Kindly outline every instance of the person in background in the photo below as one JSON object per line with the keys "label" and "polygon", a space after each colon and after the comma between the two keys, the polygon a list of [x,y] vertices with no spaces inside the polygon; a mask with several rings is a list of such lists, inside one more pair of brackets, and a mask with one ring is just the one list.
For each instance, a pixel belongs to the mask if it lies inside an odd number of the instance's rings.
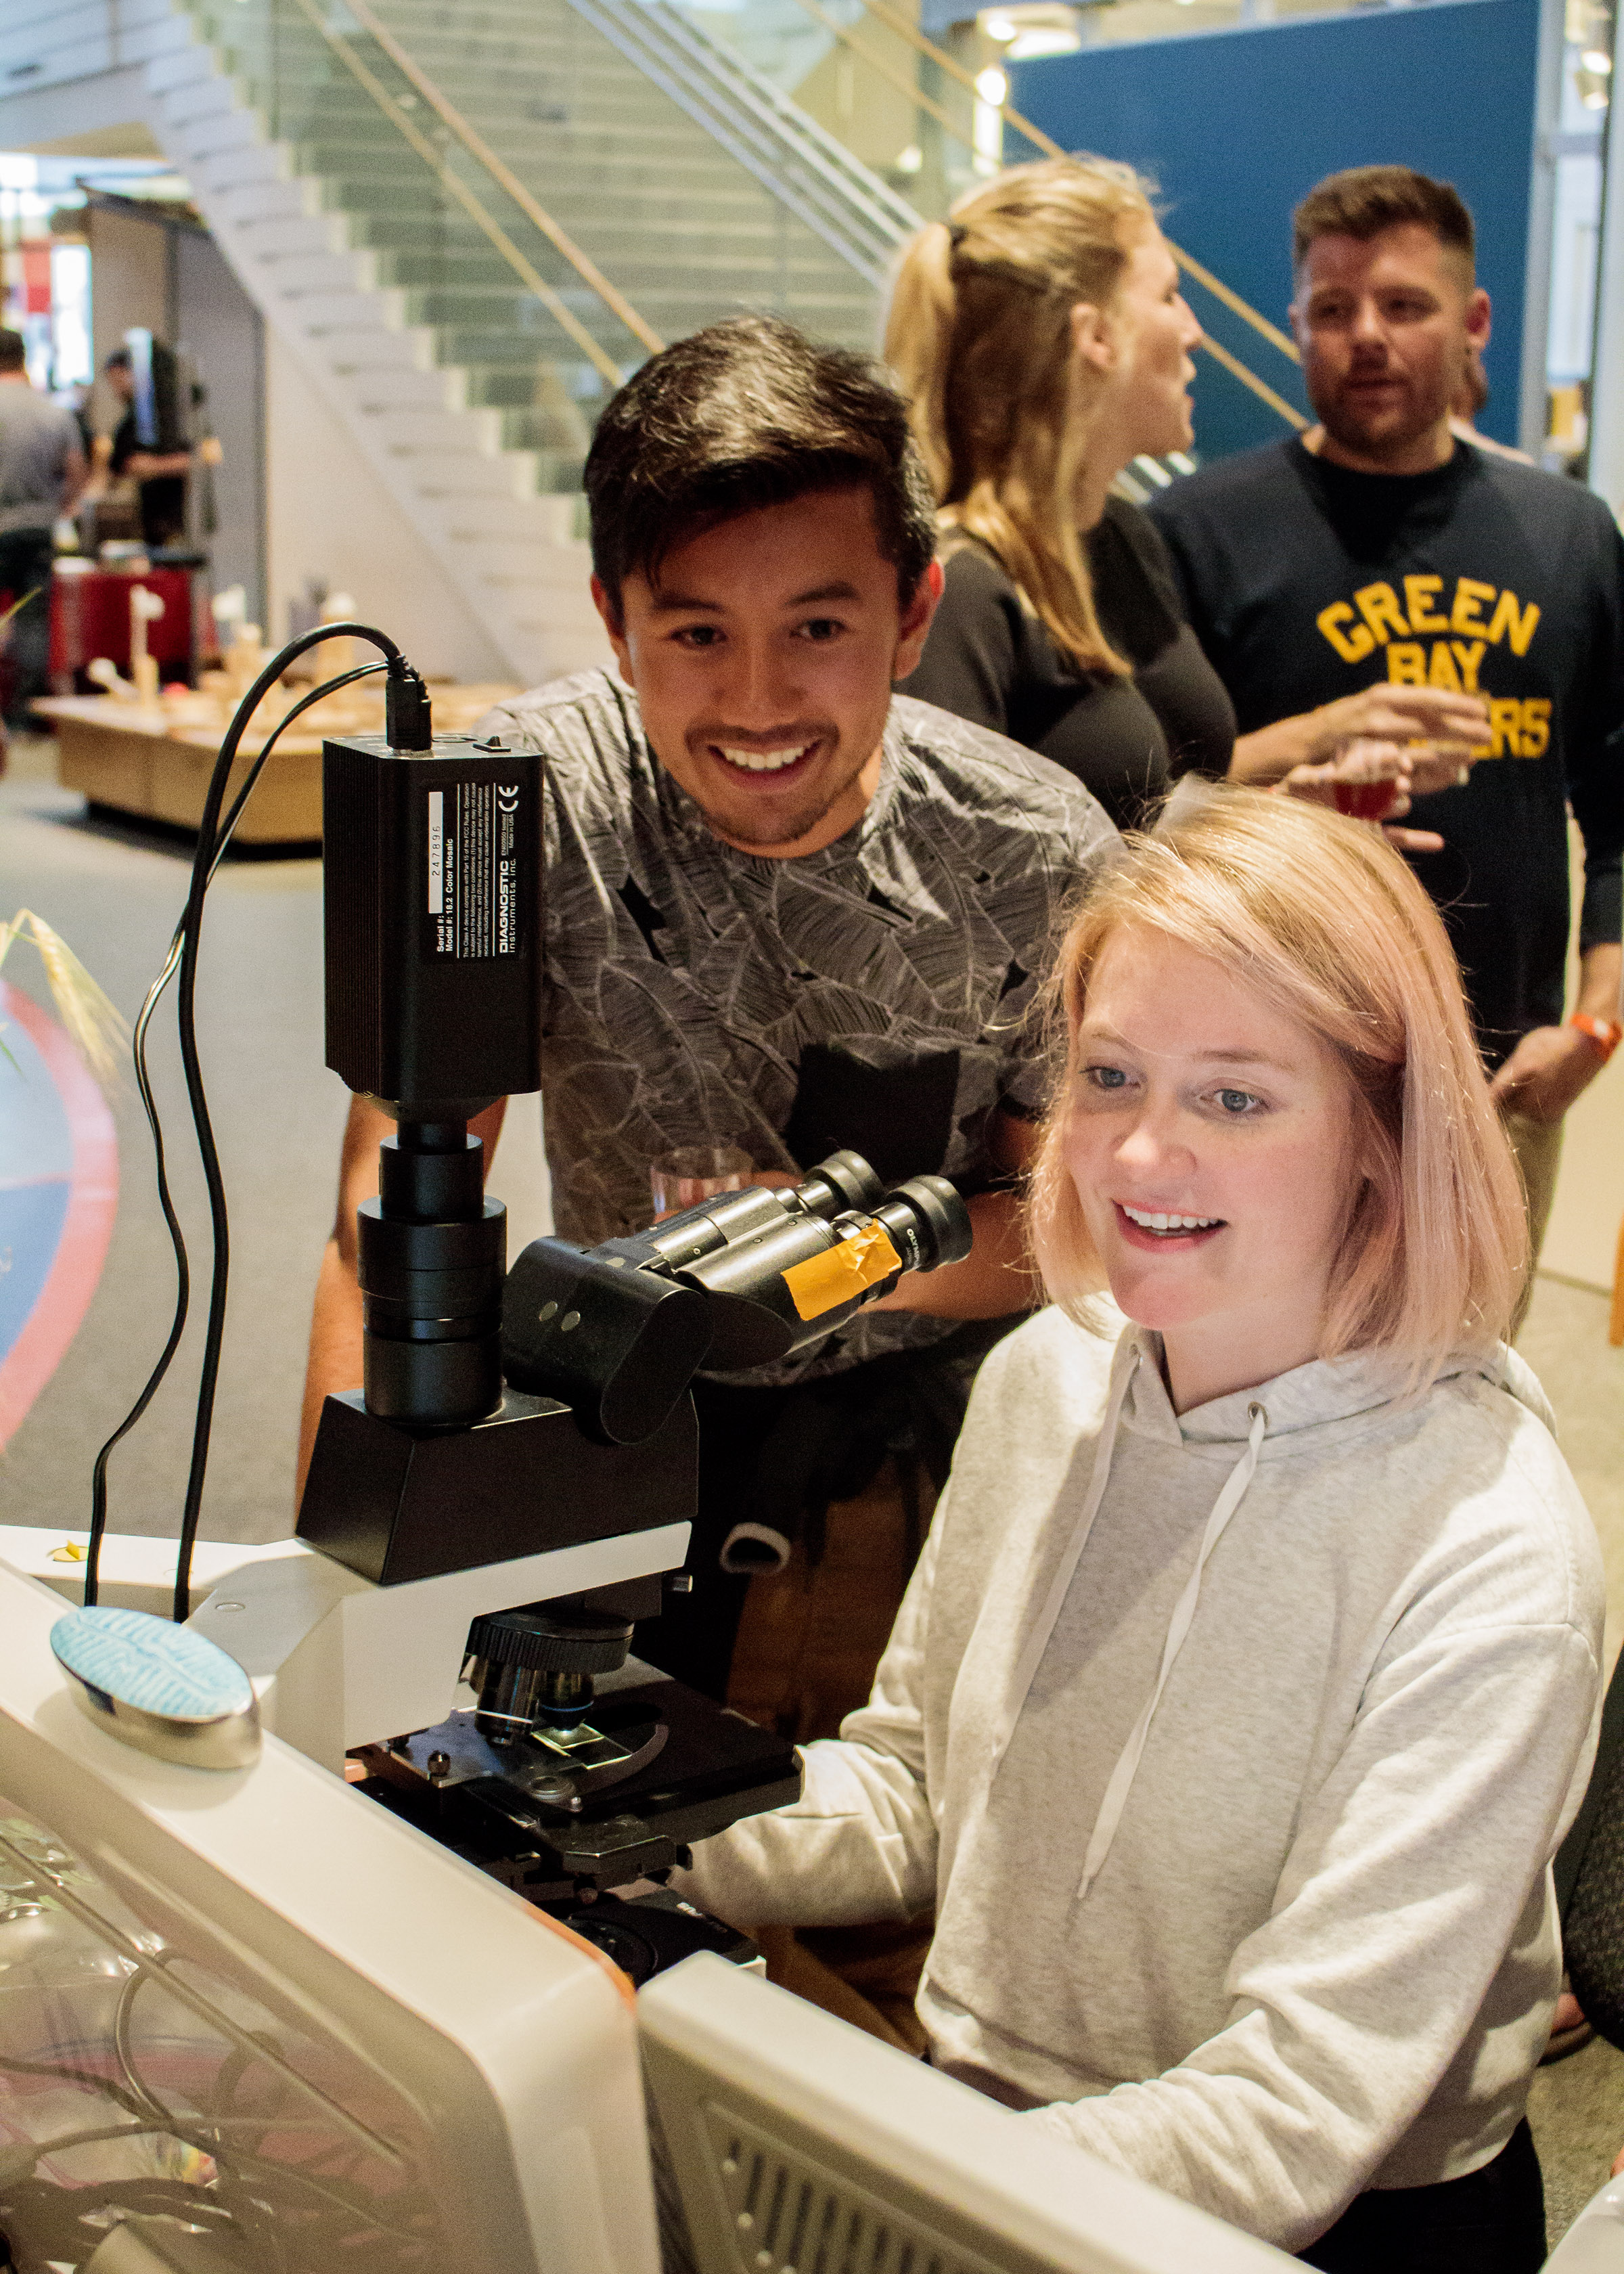
{"label": "person in background", "polygon": [[[1130,170],[1103,160],[1063,159],[1016,168],[961,198],[949,222],[928,226],[902,256],[886,337],[941,507],[945,592],[909,691],[1008,734],[1076,772],[1124,827],[1139,820],[1185,772],[1222,776],[1231,766],[1236,720],[1226,692],[1186,622],[1173,569],[1152,523],[1110,486],[1134,456],[1164,454],[1191,442],[1190,349],[1199,334],[1143,184]],[[1406,718],[1386,720],[1387,733],[1330,732],[1281,776],[1289,793],[1330,804],[1364,792],[1364,806],[1402,844],[1436,850],[1437,838],[1395,829],[1419,779]],[[1482,706],[1457,697],[1432,702],[1422,724],[1487,732]],[[1420,777],[1455,778],[1459,752],[1420,764]]]}
{"label": "person in background", "polygon": [[892,290],[884,353],[910,402],[913,423],[940,508],[945,591],[907,692],[1005,734],[1068,768],[1126,827],[1184,771],[1225,773],[1236,730],[1231,704],[1184,619],[1166,549],[1143,512],[1111,492],[1115,478],[1135,456],[1178,450],[1191,443],[1190,352],[1200,328],[1179,292],[1177,269],[1140,182],[1126,169],[1101,161],[1054,160],[1014,168],[959,200],[947,223],[930,223],[905,250]]}
{"label": "person in background", "polygon": [[[1477,1038],[1522,1169],[1537,1256],[1554,1188],[1563,1116],[1620,1040],[1620,855],[1624,849],[1624,543],[1605,504],[1574,482],[1481,450],[1452,430],[1451,411],[1490,335],[1489,297],[1475,283],[1472,216],[1453,188],[1405,168],[1380,165],[1331,176],[1295,213],[1293,324],[1318,432],[1211,465],[1159,494],[1149,509],[1170,550],[1189,618],[1233,700],[1241,728],[1234,771],[1255,781],[1277,780],[1343,737],[1428,739],[1424,764],[1459,765],[1455,784],[1425,795],[1415,817],[1442,841],[1439,852],[1417,854],[1417,873],[1442,912],[1461,962]],[[1568,803],[1584,843],[1579,984],[1572,1015],[1563,1016],[1569,917]],[[1472,733],[1464,705],[1488,714],[1487,735]]]}
{"label": "person in background", "polygon": [[213,437],[169,452],[144,449],[137,438],[134,378],[129,349],[119,349],[109,356],[103,368],[109,387],[126,408],[104,451],[104,472],[114,479],[127,476],[138,485],[142,538],[148,548],[156,549],[184,543],[187,531],[187,484],[195,462],[214,466],[221,463],[220,445]]}
{"label": "person in background", "polygon": [[1598,1544],[1534,1376],[1503,1341],[1529,1249],[1514,1160],[1486,1094],[1444,926],[1412,873],[1372,829],[1292,801],[1222,787],[1128,851],[1086,905],[1059,956],[1065,1053],[1032,1188],[1034,1243],[1052,1301],[984,1363],[929,1537],[866,1706],[805,1751],[802,1798],[699,1844],[674,1886],[725,1919],[845,1926],[937,1913],[916,2001],[932,2061],[1043,2128],[1335,2274],[1535,2274],[1546,2257],[1541,2176],[1524,2110],[1557,1992],[1560,1961],[1551,1859],[1583,1792],[1599,1698],[1604,1591]]}
{"label": "person in background", "polygon": [[74,418],[34,388],[26,374],[24,337],[15,331],[0,330],[0,592],[22,606],[7,628],[7,726],[22,726],[33,698],[49,690],[50,599],[54,522],[71,510],[86,480],[86,464]]}

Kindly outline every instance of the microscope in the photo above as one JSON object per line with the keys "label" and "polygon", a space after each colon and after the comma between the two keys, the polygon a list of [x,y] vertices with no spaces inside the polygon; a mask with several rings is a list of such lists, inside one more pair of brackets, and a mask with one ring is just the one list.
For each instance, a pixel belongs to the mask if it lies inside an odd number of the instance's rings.
{"label": "microscope", "polygon": [[543,1238],[507,1269],[505,1209],[485,1193],[483,1147],[468,1125],[493,1098],[539,1089],[543,862],[541,757],[463,736],[434,737],[425,697],[393,706],[387,734],[327,741],[324,754],[327,1064],[396,1121],[381,1149],[380,1193],[359,1211],[365,1383],[326,1402],[293,1542],[232,1575],[191,1619],[253,1677],[265,1725],[393,1811],[599,1943],[637,1980],[696,1947],[727,1949],[733,1938],[658,1885],[695,1841],[799,1796],[794,1748],[631,1656],[632,1629],[680,1588],[698,1477],[692,1376],[756,1367],[808,1348],[898,1281],[968,1254],[969,1216],[951,1183],[922,1175],[888,1193],[858,1155],[838,1152],[793,1188],[734,1191],[593,1248]]}

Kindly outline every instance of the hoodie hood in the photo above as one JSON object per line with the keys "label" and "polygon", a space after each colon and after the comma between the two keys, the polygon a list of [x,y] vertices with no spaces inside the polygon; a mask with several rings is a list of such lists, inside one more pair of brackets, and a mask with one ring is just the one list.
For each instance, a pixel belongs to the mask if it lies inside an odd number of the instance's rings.
{"label": "hoodie hood", "polygon": [[[1341,1427],[1402,1400],[1405,1370],[1402,1362],[1380,1353],[1357,1352],[1335,1359],[1312,1360],[1262,1383],[1176,1414],[1163,1379],[1162,1338],[1152,1330],[1130,1328],[1124,1339],[1139,1353],[1122,1410],[1122,1426],[1148,1438],[1231,1458],[1250,1438],[1252,1406],[1261,1402],[1268,1417],[1262,1457],[1317,1450]],[[1554,1416],[1544,1391],[1527,1363],[1505,1344],[1453,1352],[1433,1378],[1438,1383],[1473,1374],[1511,1395],[1555,1435]]]}

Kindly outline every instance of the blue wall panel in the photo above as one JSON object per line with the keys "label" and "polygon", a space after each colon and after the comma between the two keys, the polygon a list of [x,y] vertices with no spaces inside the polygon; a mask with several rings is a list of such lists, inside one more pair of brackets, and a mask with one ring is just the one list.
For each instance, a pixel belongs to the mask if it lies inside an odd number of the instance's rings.
{"label": "blue wall panel", "polygon": [[[1158,182],[1169,234],[1281,328],[1290,295],[1289,210],[1324,174],[1355,164],[1400,162],[1454,183],[1473,210],[1478,234],[1478,274],[1494,302],[1494,333],[1486,360],[1492,392],[1484,430],[1515,442],[1535,109],[1538,0],[1434,0],[1432,4],[1289,22],[1159,41],[1108,45],[1013,66],[1011,102],[1066,148],[1125,159]],[[1282,422],[1203,355],[1197,393],[1197,448],[1213,457],[1280,436]],[[1196,287],[1190,297],[1201,322],[1281,393],[1304,406],[1297,367]],[[1009,158],[1030,155],[1029,145],[1011,134]]]}

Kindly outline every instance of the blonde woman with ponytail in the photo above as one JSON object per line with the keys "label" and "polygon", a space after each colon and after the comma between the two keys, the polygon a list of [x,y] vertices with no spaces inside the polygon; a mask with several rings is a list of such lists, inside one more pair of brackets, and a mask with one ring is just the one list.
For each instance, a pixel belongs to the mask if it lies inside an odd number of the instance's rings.
{"label": "blonde woman with ponytail", "polygon": [[1069,770],[1126,826],[1186,770],[1224,775],[1236,734],[1230,701],[1184,619],[1169,560],[1148,518],[1110,492],[1116,475],[1138,454],[1162,455],[1191,443],[1190,350],[1199,333],[1143,185],[1129,169],[1099,160],[1056,160],[1013,168],[959,200],[948,222],[927,226],[905,250],[895,279],[884,350],[903,389],[940,508],[946,590],[921,660],[904,691],[1005,734]]}

